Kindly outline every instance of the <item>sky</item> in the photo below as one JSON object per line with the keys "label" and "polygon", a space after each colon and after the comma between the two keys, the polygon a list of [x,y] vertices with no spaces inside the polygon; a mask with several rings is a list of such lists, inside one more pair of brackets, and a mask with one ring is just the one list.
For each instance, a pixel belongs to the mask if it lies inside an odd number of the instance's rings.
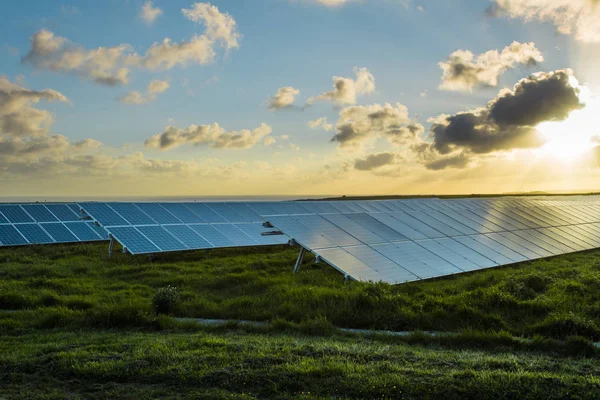
{"label": "sky", "polygon": [[90,0],[24,1],[3,0],[0,11],[6,17],[0,29],[0,196],[203,196],[445,194],[498,193],[540,191],[591,191],[600,189],[600,131],[596,118],[600,110],[600,73],[597,68],[600,49],[600,6],[593,0],[215,0],[209,3],[177,0]]}

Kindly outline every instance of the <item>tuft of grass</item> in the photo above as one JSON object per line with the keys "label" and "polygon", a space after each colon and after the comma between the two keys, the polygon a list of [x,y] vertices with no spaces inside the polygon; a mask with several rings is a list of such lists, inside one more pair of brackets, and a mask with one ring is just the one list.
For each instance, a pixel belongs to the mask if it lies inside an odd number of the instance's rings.
{"label": "tuft of grass", "polygon": [[176,310],[179,304],[180,300],[180,296],[176,287],[175,287],[169,285],[165,287],[158,289],[152,298],[152,302],[156,315],[166,314],[167,315],[172,315]]}

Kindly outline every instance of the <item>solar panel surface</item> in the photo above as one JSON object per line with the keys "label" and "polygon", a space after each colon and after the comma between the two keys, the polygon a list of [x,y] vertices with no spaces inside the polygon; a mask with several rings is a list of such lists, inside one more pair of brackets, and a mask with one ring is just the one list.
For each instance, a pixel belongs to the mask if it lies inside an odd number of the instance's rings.
{"label": "solar panel surface", "polygon": [[57,243],[70,243],[107,240],[106,232],[98,226],[93,226],[89,221],[81,221],[78,214],[79,206],[72,204],[0,204],[0,246],[10,246]]}
{"label": "solar panel surface", "polygon": [[[313,211],[341,230],[356,239],[361,243],[348,243],[347,237],[342,233],[318,223],[314,215],[262,215],[271,223],[297,242],[351,278],[358,280],[380,280],[391,283],[422,279],[487,268],[600,247],[600,196],[581,198],[504,198],[437,200],[433,199],[347,202],[365,211],[349,213],[346,207],[336,215],[320,213],[314,206],[304,204],[305,208]],[[399,270],[410,273],[397,274]]]}

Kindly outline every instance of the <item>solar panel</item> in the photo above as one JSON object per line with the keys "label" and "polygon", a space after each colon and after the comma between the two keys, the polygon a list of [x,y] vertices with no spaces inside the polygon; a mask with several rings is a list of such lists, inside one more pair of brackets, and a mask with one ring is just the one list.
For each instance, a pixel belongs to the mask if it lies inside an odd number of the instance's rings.
{"label": "solar panel", "polygon": [[117,213],[118,213],[120,217],[127,221],[129,225],[152,225],[158,223],[151,218],[136,206],[134,204],[126,203],[112,203],[108,205],[108,206]]}
{"label": "solar panel", "polygon": [[189,248],[178,240],[165,229],[161,226],[137,226],[137,230],[141,233],[164,252],[175,251],[179,251],[188,249]]}
{"label": "solar panel", "polygon": [[25,224],[19,224],[17,227],[18,231],[25,237],[30,244],[43,244],[54,243],[54,241],[38,224],[34,223],[27,223]]}
{"label": "solar panel", "polygon": [[0,243],[4,246],[23,245],[30,244],[13,225],[0,225]]}
{"label": "solar panel", "polygon": [[[58,220],[63,222],[70,221],[79,221],[79,214],[74,212],[70,207],[64,204],[47,204],[46,207]],[[37,220],[41,223],[42,221]]]}
{"label": "solar panel", "polygon": [[40,222],[57,222],[58,220],[46,207],[45,205],[29,204],[24,204],[20,207],[27,212],[35,221]]}
{"label": "solar panel", "polygon": [[41,223],[40,226],[53,238],[55,242],[60,243],[67,243],[80,242],[79,238],[74,235],[68,228],[61,223]]}
{"label": "solar panel", "polygon": [[79,240],[84,242],[91,241],[106,240],[106,233],[100,234],[90,224],[86,222],[81,221],[79,222],[65,222],[64,224]]}
{"label": "solar panel", "polygon": [[127,244],[126,250],[132,254],[148,254],[157,253],[161,251],[157,246],[152,243],[149,239],[133,227],[112,227],[109,233],[114,236],[116,240],[123,244]]}
{"label": "solar panel", "polygon": [[[126,230],[127,235],[112,235],[133,253],[173,251],[220,247],[286,244],[291,239],[356,280],[382,280],[393,284],[492,267],[593,248],[600,247],[600,197],[585,200],[524,198],[512,199],[501,198],[444,200],[434,199],[342,201],[201,203],[109,203],[93,212],[85,203],[82,209],[110,232],[116,227],[134,227],[136,234]],[[274,234],[273,229],[262,225],[266,220],[286,235]],[[128,245],[129,240],[137,241],[135,245]],[[106,208],[113,210],[114,214],[106,213]],[[0,209],[0,218],[5,215],[10,220]]]}
{"label": "solar panel", "polygon": [[188,226],[184,225],[174,225],[170,226],[163,226],[167,231],[179,241],[189,248],[192,249],[197,249],[210,248],[214,247],[214,246]]}
{"label": "solar panel", "polygon": [[214,247],[235,247],[235,243],[226,236],[221,233],[211,225],[189,225],[189,227],[197,233]]}
{"label": "solar panel", "polygon": [[0,211],[6,218],[11,223],[22,223],[35,222],[32,217],[27,214],[19,205],[0,205]]}
{"label": "solar panel", "polygon": [[[98,241],[106,239],[106,232],[99,227],[95,229],[102,230],[103,234],[97,234],[92,231],[93,236],[80,238],[76,235],[66,226],[60,222],[86,223],[79,221],[79,216],[73,210],[73,204],[48,204],[26,203],[24,204],[6,204],[0,205],[0,225],[4,225],[3,232],[3,238],[0,242],[0,246],[17,246],[39,244],[66,243],[75,243],[83,241]],[[79,208],[75,205],[75,209]]]}
{"label": "solar panel", "polygon": [[110,226],[127,226],[132,224],[129,223],[115,211],[105,203],[82,203],[81,206],[86,213],[91,216],[99,222],[103,227]]}
{"label": "solar panel", "polygon": [[10,223],[4,216],[0,211],[0,224],[8,224]]}

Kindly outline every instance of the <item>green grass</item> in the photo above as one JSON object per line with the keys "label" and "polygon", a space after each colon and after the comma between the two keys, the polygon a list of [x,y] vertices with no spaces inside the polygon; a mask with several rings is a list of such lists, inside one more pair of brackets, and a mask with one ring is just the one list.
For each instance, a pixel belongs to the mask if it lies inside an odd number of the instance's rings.
{"label": "green grass", "polygon": [[[354,282],[346,285],[340,273],[308,256],[300,274],[291,273],[298,249],[287,247],[233,249],[159,255],[153,259],[116,254],[108,259],[105,244],[0,249],[0,398],[145,398],[149,397],[236,398],[387,398],[600,398],[600,351],[590,341],[600,341],[600,251],[592,251],[439,279],[394,286]],[[230,326],[207,328],[156,315],[152,298],[168,301],[161,308],[175,317],[257,320],[268,322],[263,328]],[[418,333],[407,337],[376,335],[366,336],[339,332],[335,327],[391,330],[459,332],[455,335],[431,337]]]}
{"label": "green grass", "polygon": [[600,341],[600,251],[581,253],[440,279],[395,286],[354,282],[346,285],[340,274],[324,264],[314,264],[310,258],[299,274],[291,273],[297,250],[288,247],[236,249],[162,255],[149,262],[148,257],[132,257],[120,254],[108,259],[105,244],[72,246],[48,246],[0,250],[0,310],[17,310],[12,313],[0,313],[0,332],[37,328],[94,328],[141,327],[150,323],[154,316],[151,300],[158,289],[169,285],[177,287],[180,299],[173,312],[177,317],[240,319],[263,321],[281,319],[293,322],[322,318],[339,327],[396,330],[427,330],[456,332],[466,330],[505,332],[521,336],[538,335],[561,339],[572,335]]}
{"label": "green grass", "polygon": [[532,398],[559,399],[571,398],[592,399],[600,397],[600,364],[597,359],[548,355],[536,352],[464,350],[451,349],[439,344],[420,345],[401,343],[388,343],[351,337],[319,337],[288,334],[260,334],[236,331],[218,332],[179,332],[157,333],[122,331],[79,332],[52,332],[0,337],[0,397],[29,399],[72,398],[199,398],[208,399],[231,398],[405,398],[486,399]]}

